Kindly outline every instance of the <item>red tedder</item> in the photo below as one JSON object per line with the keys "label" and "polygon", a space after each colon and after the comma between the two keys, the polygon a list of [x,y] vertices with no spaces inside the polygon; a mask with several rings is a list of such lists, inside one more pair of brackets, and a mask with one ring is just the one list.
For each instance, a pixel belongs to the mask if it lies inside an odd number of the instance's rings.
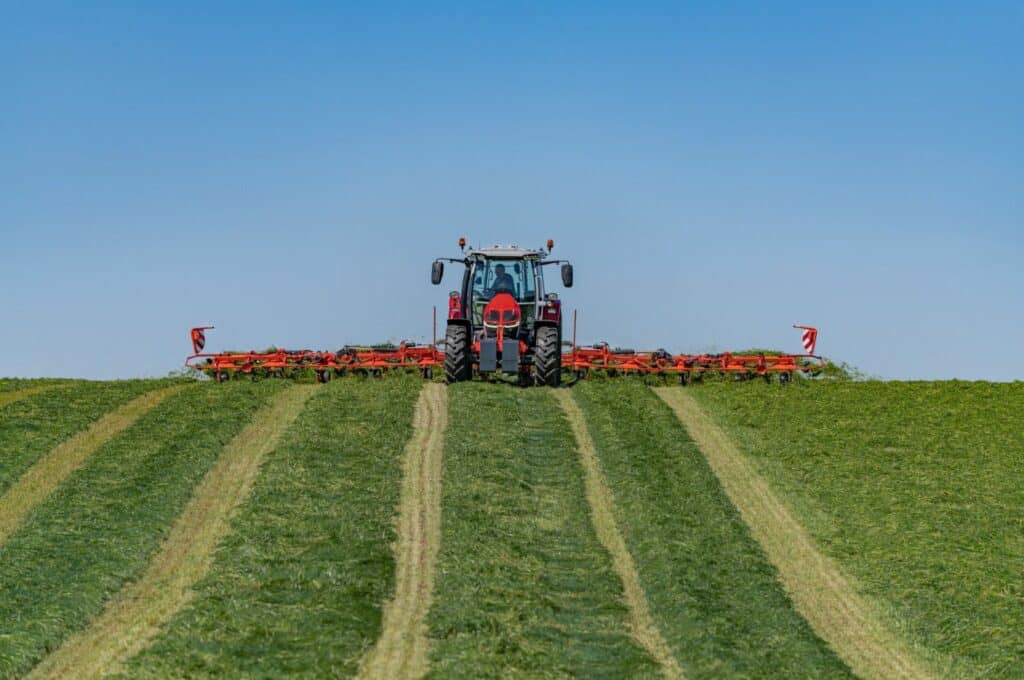
{"label": "red tedder", "polygon": [[[807,354],[736,354],[730,353],[690,355],[684,354],[674,355],[663,349],[638,351],[630,349],[610,348],[606,343],[582,348],[573,342],[571,351],[563,356],[563,366],[574,369],[579,379],[592,370],[602,370],[612,374],[639,374],[678,375],[681,384],[687,384],[691,379],[701,381],[706,373],[735,376],[739,380],[760,376],[770,382],[772,374],[777,374],[780,382],[789,382],[797,371],[807,375],[818,375],[825,366],[825,359],[812,354],[817,336],[817,329],[805,326],[793,326],[804,330],[803,339]],[[574,335],[577,318],[574,313]]]}
{"label": "red tedder", "polygon": [[213,326],[192,328],[190,332],[194,353],[186,359],[185,366],[211,375],[219,383],[236,374],[271,377],[283,377],[296,370],[310,370],[314,372],[318,382],[328,382],[334,374],[340,376],[350,372],[379,376],[384,372],[398,369],[419,370],[425,378],[432,378],[434,368],[440,366],[443,360],[443,353],[436,349],[436,345],[426,346],[402,341],[398,346],[345,347],[335,352],[325,351],[280,349],[262,352],[251,351],[241,352],[202,353],[205,343],[205,331]]}

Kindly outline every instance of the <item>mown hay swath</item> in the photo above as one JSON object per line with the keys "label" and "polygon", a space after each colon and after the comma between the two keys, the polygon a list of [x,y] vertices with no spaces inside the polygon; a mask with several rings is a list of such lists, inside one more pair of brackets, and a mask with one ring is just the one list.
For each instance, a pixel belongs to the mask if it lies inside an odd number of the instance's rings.
{"label": "mown hay swath", "polygon": [[427,672],[429,644],[426,634],[425,618],[430,608],[435,579],[434,573],[441,536],[441,482],[444,435],[447,422],[447,392],[443,385],[432,383],[424,387],[416,407],[413,436],[407,447],[397,527],[399,536],[395,547],[396,567],[396,592],[384,609],[381,637],[362,664],[360,678],[384,680],[421,677]]}
{"label": "mown hay swath", "polygon": [[2,393],[0,393],[0,407],[16,402],[42,392],[58,387],[60,385],[44,385],[42,386],[33,387]]}
{"label": "mown hay swath", "polygon": [[215,548],[228,530],[232,513],[249,493],[263,459],[301,412],[304,405],[317,388],[313,386],[297,386],[281,392],[226,446],[217,462],[206,475],[140,579],[125,588],[87,629],[69,638],[33,670],[29,678],[94,678],[112,672],[121,662],[147,646],[164,622],[185,605],[192,596],[191,586],[207,572]]}
{"label": "mown hay swath", "polygon": [[925,666],[884,622],[879,611],[858,593],[833,561],[821,552],[808,533],[731,441],[700,408],[693,397],[678,389],[656,388],[656,392],[670,407],[700,447],[729,497],[776,569],[795,606],[821,638],[828,642],[857,675],[866,678],[924,678],[932,676]]}
{"label": "mown hay swath", "polygon": [[166,398],[183,389],[185,385],[177,385],[144,394],[96,421],[90,427],[57,446],[30,468],[0,499],[0,547],[27,514],[102,445],[137,421],[140,417],[154,408]]}
{"label": "mown hay swath", "polygon": [[591,512],[592,521],[599,539],[612,558],[615,570],[622,582],[626,602],[629,608],[634,638],[660,665],[666,678],[683,678],[683,671],[651,616],[649,605],[641,584],[636,566],[617,525],[614,513],[614,499],[601,471],[594,444],[587,429],[584,414],[569,391],[557,390],[555,395],[573,430],[585,476],[586,493]]}

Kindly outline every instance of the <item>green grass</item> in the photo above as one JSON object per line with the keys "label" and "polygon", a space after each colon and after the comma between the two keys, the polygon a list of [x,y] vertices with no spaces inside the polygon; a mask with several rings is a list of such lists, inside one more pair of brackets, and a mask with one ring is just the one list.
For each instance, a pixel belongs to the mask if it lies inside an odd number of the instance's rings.
{"label": "green grass", "polygon": [[[50,450],[76,433],[87,428],[92,422],[146,391],[170,384],[170,381],[120,381],[116,382],[78,382],[39,393],[0,408],[0,494],[6,491],[33,463]],[[31,387],[44,382],[31,381]]]}
{"label": "green grass", "polygon": [[400,490],[402,450],[411,435],[413,407],[423,381],[394,378],[380,381],[338,380],[321,389],[264,464],[250,497],[232,523],[232,532],[217,553],[210,574],[197,585],[194,603],[170,621],[152,646],[127,664],[126,677],[222,677],[231,675],[323,677],[354,674],[361,656],[376,640],[381,626],[381,606],[393,590],[394,566],[390,545],[394,538],[393,520]]}
{"label": "green grass", "polygon": [[[70,382],[62,379],[34,379],[12,378],[0,378],[0,393],[4,393],[14,391],[31,388]],[[74,381],[80,384],[85,381]]]}
{"label": "green grass", "polygon": [[547,389],[524,390],[504,385],[462,384],[449,388],[449,422],[444,462],[443,533],[436,590],[428,622],[432,646],[432,677],[605,677],[658,676],[658,667],[630,638],[621,584],[592,528],[584,495],[583,476],[570,428]]}
{"label": "green grass", "polygon": [[127,581],[139,575],[200,480],[228,441],[251,420],[253,413],[284,385],[274,383],[195,386],[171,397],[97,451],[12,534],[0,552],[0,676],[13,677],[24,673],[72,632],[85,626]]}
{"label": "green grass", "polygon": [[582,383],[572,389],[584,413],[609,486],[615,498],[617,523],[635,560],[656,623],[689,677],[841,677],[849,674],[844,665],[816,635],[793,608],[777,580],[777,576],[721,488],[705,459],[667,406],[639,381],[623,380],[604,384]]}
{"label": "green grass", "polygon": [[1024,384],[953,383],[808,383],[786,386],[706,386],[692,391],[713,417],[725,426],[772,484],[781,491],[826,552],[908,627],[912,640],[954,661],[953,673],[989,677],[1021,677],[1024,654]]}

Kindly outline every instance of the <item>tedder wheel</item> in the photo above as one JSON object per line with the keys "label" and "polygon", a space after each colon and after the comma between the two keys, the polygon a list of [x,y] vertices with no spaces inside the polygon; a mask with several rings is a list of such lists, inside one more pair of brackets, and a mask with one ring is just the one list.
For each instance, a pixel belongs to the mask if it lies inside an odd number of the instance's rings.
{"label": "tedder wheel", "polygon": [[446,381],[451,383],[469,380],[472,376],[472,369],[468,327],[456,324],[449,324],[446,330],[444,360],[444,370]]}
{"label": "tedder wheel", "polygon": [[561,373],[561,355],[558,328],[553,326],[542,326],[537,330],[534,360],[536,371],[536,379],[538,384],[554,387],[560,385]]}

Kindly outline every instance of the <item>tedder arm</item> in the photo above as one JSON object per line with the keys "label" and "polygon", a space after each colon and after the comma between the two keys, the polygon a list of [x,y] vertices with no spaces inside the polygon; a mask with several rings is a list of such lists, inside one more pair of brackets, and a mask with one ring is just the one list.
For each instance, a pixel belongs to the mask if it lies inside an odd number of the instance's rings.
{"label": "tedder arm", "polygon": [[576,315],[574,312],[572,349],[563,355],[562,368],[574,370],[580,379],[593,369],[615,374],[643,374],[678,375],[682,385],[693,379],[700,381],[706,373],[729,374],[739,379],[760,376],[769,381],[772,374],[778,374],[780,382],[789,382],[796,371],[808,375],[817,375],[824,369],[826,361],[813,353],[817,337],[817,329],[807,326],[793,326],[804,331],[802,338],[807,354],[735,354],[731,353],[690,355],[684,354],[674,355],[663,349],[638,351],[630,349],[611,348],[605,343],[584,347],[576,345]]}
{"label": "tedder arm", "polygon": [[[397,346],[347,347],[337,351],[289,350],[205,353],[205,332],[213,326],[191,328],[193,354],[186,359],[185,366],[206,373],[219,382],[238,374],[283,377],[297,370],[312,370],[320,382],[327,382],[333,376],[351,372],[377,376],[392,370],[418,370],[427,378],[432,378],[434,368],[443,366],[444,354],[434,344],[429,346],[403,342]],[[611,374],[639,374],[678,375],[681,383],[702,379],[706,373],[732,375],[739,379],[760,376],[768,380],[775,373],[781,382],[788,382],[796,372],[815,376],[825,368],[825,360],[813,353],[817,338],[817,329],[807,326],[795,326],[804,331],[802,338],[807,354],[735,354],[731,353],[690,355],[670,353],[664,350],[643,351],[613,348],[605,344],[580,346],[575,343],[576,318],[574,313],[572,342],[569,351],[562,354],[562,369],[574,371],[580,379],[593,370]]]}

